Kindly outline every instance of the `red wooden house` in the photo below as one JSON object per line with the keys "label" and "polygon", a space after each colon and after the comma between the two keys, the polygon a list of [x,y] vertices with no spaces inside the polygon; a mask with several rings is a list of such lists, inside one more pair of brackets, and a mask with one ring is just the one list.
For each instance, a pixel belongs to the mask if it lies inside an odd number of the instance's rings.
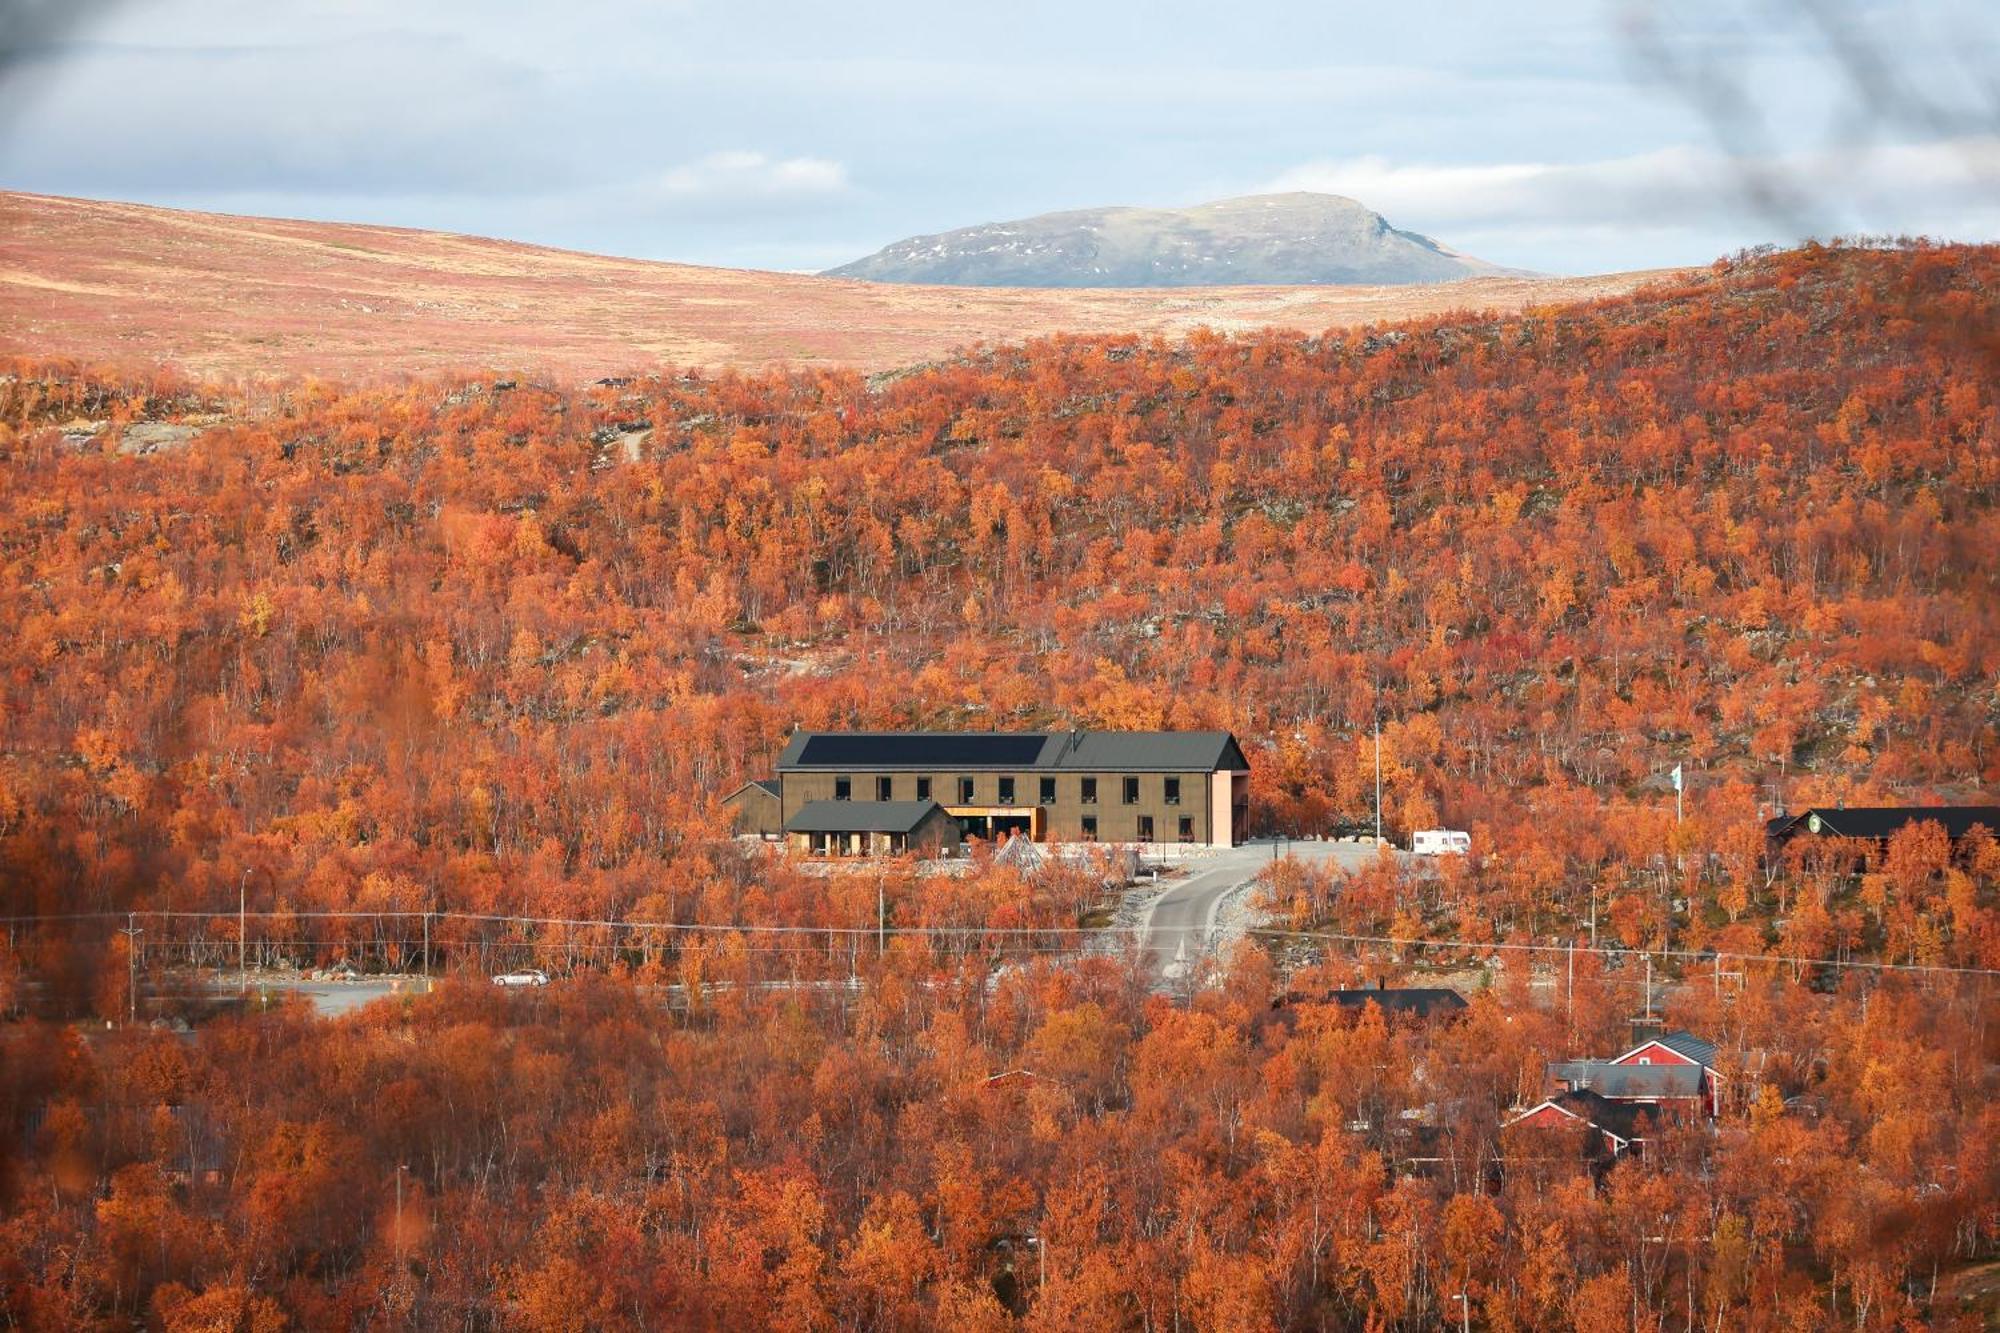
{"label": "red wooden house", "polygon": [[1650,1106],[1617,1101],[1588,1090],[1565,1091],[1517,1113],[1501,1127],[1509,1137],[1517,1137],[1521,1131],[1544,1131],[1563,1133],[1582,1127],[1583,1133],[1582,1151],[1586,1160],[1603,1166],[1642,1145],[1657,1123],[1658,1111]]}
{"label": "red wooden house", "polygon": [[1629,1067],[1674,1067],[1691,1066],[1700,1070],[1702,1109],[1711,1118],[1720,1115],[1720,1076],[1716,1069],[1717,1048],[1715,1044],[1684,1030],[1677,1030],[1644,1040],[1609,1063]]}

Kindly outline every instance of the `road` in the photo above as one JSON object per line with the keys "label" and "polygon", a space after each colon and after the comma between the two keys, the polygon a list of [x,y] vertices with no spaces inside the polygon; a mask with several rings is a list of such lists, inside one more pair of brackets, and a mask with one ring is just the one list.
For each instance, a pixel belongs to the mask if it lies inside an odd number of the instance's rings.
{"label": "road", "polygon": [[1241,932],[1222,920],[1224,908],[1238,892],[1246,893],[1259,871],[1279,857],[1291,856],[1308,863],[1331,862],[1350,869],[1366,865],[1377,853],[1374,845],[1296,840],[1274,842],[1266,838],[1190,863],[1188,878],[1171,883],[1151,905],[1143,924],[1144,941],[1159,975],[1169,984],[1182,982],[1206,959],[1220,957],[1227,942]]}
{"label": "road", "polygon": [[[1257,874],[1280,855],[1311,863],[1331,862],[1350,869],[1365,865],[1377,854],[1373,845],[1299,840],[1272,841],[1266,838],[1189,862],[1187,877],[1170,881],[1148,909],[1140,927],[1142,944],[1151,957],[1154,971],[1169,988],[1190,978],[1203,962],[1222,957],[1228,943],[1241,934],[1241,923],[1224,920],[1225,909],[1238,894],[1247,894]],[[251,990],[293,992],[307,997],[322,1016],[336,1017],[394,994],[421,992],[429,985],[422,977],[369,977],[352,980],[319,980],[283,973],[252,977]],[[217,988],[236,989],[233,976],[217,981]]]}
{"label": "road", "polygon": [[[249,984],[250,993],[293,993],[306,997],[322,1017],[337,1017],[388,996],[407,993],[424,993],[430,983],[421,977],[367,977],[350,981],[310,979],[297,974],[253,974]],[[236,992],[238,985],[233,975],[213,984],[215,989]]]}

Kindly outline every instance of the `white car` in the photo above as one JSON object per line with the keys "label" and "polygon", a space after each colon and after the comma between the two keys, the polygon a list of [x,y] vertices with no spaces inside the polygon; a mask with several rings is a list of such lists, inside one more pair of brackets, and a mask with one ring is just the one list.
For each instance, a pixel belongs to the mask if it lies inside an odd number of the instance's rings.
{"label": "white car", "polygon": [[1413,833],[1410,851],[1412,855],[1423,856],[1464,855],[1469,854],[1471,846],[1470,833],[1454,830],[1425,830]]}
{"label": "white car", "polygon": [[532,987],[548,985],[550,980],[546,973],[538,969],[522,969],[495,975],[492,979],[494,985],[502,987]]}

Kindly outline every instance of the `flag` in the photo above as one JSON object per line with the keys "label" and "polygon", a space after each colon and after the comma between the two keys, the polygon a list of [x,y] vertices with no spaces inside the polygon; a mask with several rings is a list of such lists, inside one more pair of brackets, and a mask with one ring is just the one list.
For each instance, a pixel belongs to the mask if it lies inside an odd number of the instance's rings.
{"label": "flag", "polygon": [[1677,764],[1671,774],[1671,780],[1675,791],[1680,793],[1683,789],[1683,779],[1682,766]]}

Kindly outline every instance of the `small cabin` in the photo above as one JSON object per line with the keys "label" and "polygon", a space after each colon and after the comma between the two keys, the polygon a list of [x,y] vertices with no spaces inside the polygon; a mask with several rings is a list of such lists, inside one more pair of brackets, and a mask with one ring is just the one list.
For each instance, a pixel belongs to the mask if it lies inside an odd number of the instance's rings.
{"label": "small cabin", "polygon": [[1907,826],[1930,821],[1941,826],[1954,847],[1977,827],[1984,827],[1990,835],[2000,839],[2000,806],[1814,807],[1765,822],[1766,844],[1774,854],[1803,839],[1840,838],[1867,841],[1884,848],[1888,841]]}
{"label": "small cabin", "polygon": [[757,779],[745,783],[723,798],[723,805],[731,811],[734,831],[738,834],[774,837],[780,834],[783,826],[781,790],[776,779]]}
{"label": "small cabin", "polygon": [[1271,1008],[1281,1010],[1307,1004],[1331,1005],[1359,1016],[1371,1004],[1379,1008],[1386,1018],[1400,1018],[1415,1022],[1446,1021],[1460,1017],[1467,1007],[1465,998],[1455,990],[1440,987],[1388,988],[1384,982],[1373,988],[1339,989],[1315,993],[1289,992],[1273,1000]]}

